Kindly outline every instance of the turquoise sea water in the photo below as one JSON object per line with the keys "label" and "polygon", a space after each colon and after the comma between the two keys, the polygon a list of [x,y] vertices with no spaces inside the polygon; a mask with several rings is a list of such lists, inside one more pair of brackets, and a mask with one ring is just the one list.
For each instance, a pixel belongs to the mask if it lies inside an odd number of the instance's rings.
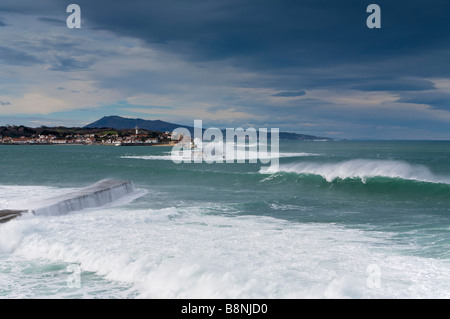
{"label": "turquoise sea water", "polygon": [[[108,206],[59,216],[39,216],[27,215],[0,226],[0,298],[311,298],[450,298],[450,142],[376,141],[305,142],[281,141],[279,168],[269,168],[260,163],[231,164],[173,163],[170,158],[171,147],[46,146],[0,146],[0,209],[15,208],[88,186],[106,178],[131,180],[137,189],[137,195]],[[71,280],[78,275],[75,288]]]}

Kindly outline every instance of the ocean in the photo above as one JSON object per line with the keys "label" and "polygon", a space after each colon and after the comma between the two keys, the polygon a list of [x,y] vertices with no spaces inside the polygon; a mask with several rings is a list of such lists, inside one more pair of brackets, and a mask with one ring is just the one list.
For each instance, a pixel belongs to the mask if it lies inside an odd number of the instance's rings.
{"label": "ocean", "polygon": [[270,167],[261,163],[174,163],[170,158],[171,147],[49,146],[0,146],[0,210],[29,208],[48,198],[75,192],[106,179],[129,180],[136,190],[107,205],[64,214],[37,215],[27,214],[0,225],[0,298],[271,298],[275,299],[314,298],[450,298],[450,142],[430,141],[328,141],[313,142],[280,140],[280,166]]}

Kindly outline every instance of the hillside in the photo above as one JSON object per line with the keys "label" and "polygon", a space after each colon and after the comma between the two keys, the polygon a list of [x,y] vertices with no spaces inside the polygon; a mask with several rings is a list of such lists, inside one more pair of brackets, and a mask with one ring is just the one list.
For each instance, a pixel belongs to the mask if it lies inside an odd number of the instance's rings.
{"label": "hillside", "polygon": [[159,120],[151,120],[135,119],[125,118],[118,116],[108,116],[85,126],[85,128],[102,128],[125,129],[132,129],[137,126],[141,129],[164,132],[169,131],[171,132],[177,128],[184,127],[190,130],[194,129],[191,127],[166,122]]}
{"label": "hillside", "polygon": [[[193,127],[156,120],[133,119],[116,116],[106,116],[99,120],[85,126],[84,128],[101,128],[124,129],[132,129],[138,126],[139,128],[154,131],[158,131],[162,132],[169,131],[171,132],[177,128],[185,128],[189,130],[193,136],[194,129]],[[310,135],[301,134],[285,132],[280,132],[279,135],[280,139],[299,140],[309,141],[316,140],[332,140],[331,138],[325,137],[321,137]]]}

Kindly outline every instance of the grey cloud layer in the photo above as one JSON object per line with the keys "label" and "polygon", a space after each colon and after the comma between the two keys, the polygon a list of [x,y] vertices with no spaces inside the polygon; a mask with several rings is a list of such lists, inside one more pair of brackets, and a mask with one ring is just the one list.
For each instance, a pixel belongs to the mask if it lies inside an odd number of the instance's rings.
{"label": "grey cloud layer", "polygon": [[[139,38],[160,49],[175,52],[184,59],[198,62],[230,59],[234,65],[275,76],[281,74],[293,77],[293,81],[301,81],[303,77],[296,75],[314,68],[331,68],[342,65],[358,65],[357,77],[362,89],[366,81],[365,75],[390,78],[385,86],[389,89],[389,80],[402,77],[406,71],[412,77],[420,77],[426,68],[427,76],[450,74],[450,67],[441,66],[440,50],[450,48],[448,33],[450,23],[447,14],[450,10],[450,2],[441,0],[435,0],[432,4],[423,0],[377,1],[382,9],[382,30],[369,30],[365,25],[366,14],[365,9],[371,1],[350,0],[337,2],[320,0],[292,1],[267,1],[245,0],[213,1],[205,0],[193,1],[177,0],[165,1],[159,0],[149,1],[135,0],[125,4],[120,0],[96,1],[78,0],[85,26],[103,28],[120,34]],[[38,6],[35,1],[5,1],[0,6],[0,11],[43,13],[41,20],[54,24],[65,21],[64,3],[54,0],[40,1]],[[312,80],[326,84],[331,75],[344,81],[346,76],[329,72],[327,77],[318,75]],[[427,57],[418,63],[416,59],[421,56]],[[403,64],[395,58],[402,55]]]}

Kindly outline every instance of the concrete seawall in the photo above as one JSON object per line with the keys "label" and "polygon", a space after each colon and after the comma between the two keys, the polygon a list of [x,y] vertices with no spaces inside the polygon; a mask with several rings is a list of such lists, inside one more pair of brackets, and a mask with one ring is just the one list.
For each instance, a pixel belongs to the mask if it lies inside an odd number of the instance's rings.
{"label": "concrete seawall", "polygon": [[61,215],[76,211],[80,211],[86,209],[99,207],[115,201],[135,191],[133,184],[129,181],[105,180],[75,192],[55,197],[42,200],[34,208],[26,210],[0,210],[0,224],[11,220],[25,213],[32,213],[36,215]]}
{"label": "concrete seawall", "polygon": [[0,213],[0,223],[4,223],[13,219],[17,217],[22,215],[22,214],[27,212],[26,210],[22,211],[16,210],[1,210]]}

